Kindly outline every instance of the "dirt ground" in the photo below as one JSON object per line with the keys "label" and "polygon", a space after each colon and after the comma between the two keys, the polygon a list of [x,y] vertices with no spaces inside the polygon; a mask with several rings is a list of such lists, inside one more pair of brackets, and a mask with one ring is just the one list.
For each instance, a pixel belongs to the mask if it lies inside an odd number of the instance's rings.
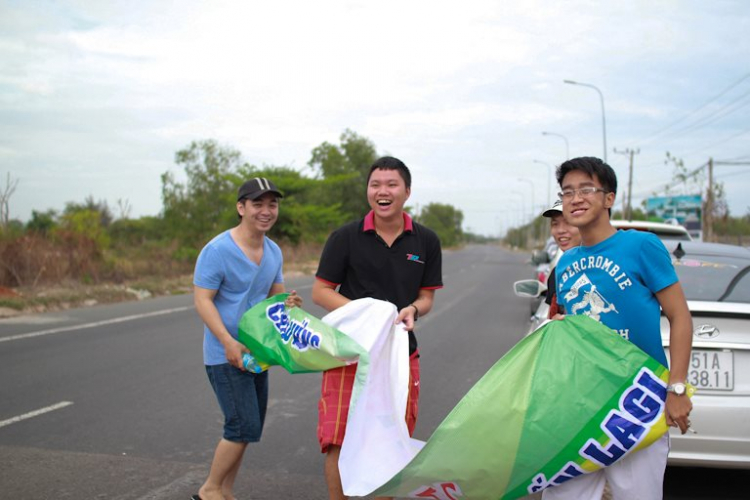
{"label": "dirt ground", "polygon": [[[145,299],[157,296],[192,293],[192,274],[173,277],[147,277],[122,283],[109,283],[87,284],[75,282],[61,283],[56,285],[21,288],[11,288],[0,286],[0,319],[21,315],[55,311],[78,307],[86,307],[102,304]],[[300,262],[285,262],[284,277],[289,278],[315,274],[317,267],[317,260],[305,260]]]}

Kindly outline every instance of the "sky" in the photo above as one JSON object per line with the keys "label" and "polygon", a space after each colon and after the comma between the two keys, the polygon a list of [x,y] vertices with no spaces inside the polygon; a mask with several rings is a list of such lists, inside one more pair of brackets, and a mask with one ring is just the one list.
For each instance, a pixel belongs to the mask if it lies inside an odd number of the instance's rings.
{"label": "sky", "polygon": [[[0,0],[0,194],[10,181],[18,183],[9,201],[10,216],[27,222],[33,211],[62,210],[67,202],[81,203],[88,197],[107,202],[116,216],[142,217],[161,213],[161,175],[167,171],[184,180],[174,154],[194,141],[213,139],[242,153],[244,159],[255,166],[288,166],[310,175],[310,151],[324,141],[336,144],[346,128],[373,141],[379,153],[400,157],[413,172],[410,204],[417,212],[428,203],[449,203],[464,213],[464,230],[495,237],[539,214],[557,194],[553,169],[568,157],[605,156],[619,176],[618,208],[632,183],[632,204],[637,207],[646,197],[697,193],[707,182],[676,185],[667,152],[693,171],[715,159],[714,180],[723,183],[731,215],[740,216],[750,212],[750,165],[722,165],[750,160],[750,1],[637,0],[626,2],[529,0],[503,1],[362,1],[136,0],[103,2],[80,0]],[[628,150],[636,152],[630,178]]]}

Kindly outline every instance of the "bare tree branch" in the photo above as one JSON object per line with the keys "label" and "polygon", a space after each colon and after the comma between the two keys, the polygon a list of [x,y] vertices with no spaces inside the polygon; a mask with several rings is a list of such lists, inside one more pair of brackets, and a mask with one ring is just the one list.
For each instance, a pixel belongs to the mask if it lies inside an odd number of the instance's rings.
{"label": "bare tree branch", "polygon": [[19,179],[12,179],[10,172],[8,172],[5,186],[0,189],[0,225],[4,228],[8,228],[9,218],[9,201],[18,186]]}

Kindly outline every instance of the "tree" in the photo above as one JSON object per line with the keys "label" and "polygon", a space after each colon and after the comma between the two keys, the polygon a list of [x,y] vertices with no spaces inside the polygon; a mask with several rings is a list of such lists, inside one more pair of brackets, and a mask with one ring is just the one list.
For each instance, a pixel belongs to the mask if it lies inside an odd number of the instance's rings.
{"label": "tree", "polygon": [[119,219],[129,219],[132,211],[132,206],[128,199],[118,198],[117,200],[117,204],[119,216]]}
{"label": "tree", "polygon": [[[672,164],[674,167],[672,182],[664,187],[664,192],[668,194],[675,192],[678,194],[690,195],[696,193],[702,193],[704,200],[704,205],[708,195],[708,189],[706,189],[706,194],[703,194],[704,188],[707,182],[706,164],[700,166],[692,171],[688,171],[684,164],[683,160],[674,156],[667,152],[666,157],[665,164]],[[729,213],[723,182],[713,181],[713,206],[712,217],[716,219],[728,217]]]}
{"label": "tree", "polygon": [[164,229],[164,224],[162,218],[150,216],[145,216],[138,219],[121,218],[113,222],[108,230],[113,246],[121,248],[142,246],[148,242],[157,242],[165,240]]}
{"label": "tree", "polygon": [[348,129],[341,134],[339,146],[325,142],[313,149],[311,158],[308,164],[317,174],[320,178],[325,180],[328,200],[340,203],[344,220],[353,220],[363,215],[370,209],[366,199],[366,182],[369,169],[378,157],[374,144],[369,140]]}
{"label": "tree", "polygon": [[452,247],[460,244],[463,240],[462,226],[463,218],[463,213],[459,210],[448,204],[434,203],[430,203],[423,208],[421,213],[417,221],[436,232],[441,241],[442,246],[447,247]]}
{"label": "tree", "polygon": [[105,229],[100,212],[92,209],[87,209],[67,210],[61,217],[58,233],[68,232],[74,235],[81,236],[93,242],[96,251],[100,252],[109,246],[110,238]]}
{"label": "tree", "polygon": [[212,236],[236,223],[236,211],[235,206],[237,189],[241,179],[239,172],[244,167],[240,152],[228,147],[221,146],[214,140],[192,142],[189,147],[176,153],[175,162],[183,167],[187,176],[187,181],[183,183],[178,182],[170,171],[162,174],[162,198],[164,209],[163,213],[166,230],[170,236],[181,241],[183,245],[198,250]]}
{"label": "tree", "polygon": [[62,216],[72,215],[78,212],[93,212],[98,214],[100,226],[107,228],[114,219],[112,212],[107,203],[106,200],[95,201],[93,195],[89,195],[84,201],[85,203],[67,202]]}
{"label": "tree", "polygon": [[45,212],[40,212],[33,209],[30,221],[26,224],[26,230],[46,235],[57,226],[57,211],[50,209]]}
{"label": "tree", "polygon": [[325,180],[307,178],[297,171],[287,167],[266,167],[262,169],[251,168],[244,174],[248,177],[266,177],[273,180],[284,196],[281,202],[279,213],[279,218],[269,234],[275,241],[284,240],[296,245],[303,241],[321,243],[326,239],[331,230],[339,226],[346,220],[341,211],[341,203],[337,201],[331,201],[327,193],[329,188]]}
{"label": "tree", "polygon": [[8,171],[5,185],[0,190],[0,225],[3,228],[7,228],[9,223],[9,201],[18,186],[19,179],[12,179],[10,173]]}

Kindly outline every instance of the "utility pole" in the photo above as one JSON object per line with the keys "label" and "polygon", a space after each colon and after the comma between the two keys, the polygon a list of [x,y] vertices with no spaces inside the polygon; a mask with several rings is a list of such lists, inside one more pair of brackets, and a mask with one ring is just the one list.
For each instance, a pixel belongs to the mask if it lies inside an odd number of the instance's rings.
{"label": "utility pole", "polygon": [[713,210],[714,206],[713,199],[713,158],[709,158],[708,165],[708,190],[706,198],[706,202],[705,213],[703,214],[704,226],[704,241],[713,242]]}
{"label": "utility pole", "polygon": [[640,149],[633,150],[627,147],[624,151],[618,151],[615,147],[613,151],[618,154],[622,154],[629,155],[629,176],[627,198],[627,205],[624,217],[625,220],[632,220],[632,191],[633,171],[634,155],[640,153]]}

